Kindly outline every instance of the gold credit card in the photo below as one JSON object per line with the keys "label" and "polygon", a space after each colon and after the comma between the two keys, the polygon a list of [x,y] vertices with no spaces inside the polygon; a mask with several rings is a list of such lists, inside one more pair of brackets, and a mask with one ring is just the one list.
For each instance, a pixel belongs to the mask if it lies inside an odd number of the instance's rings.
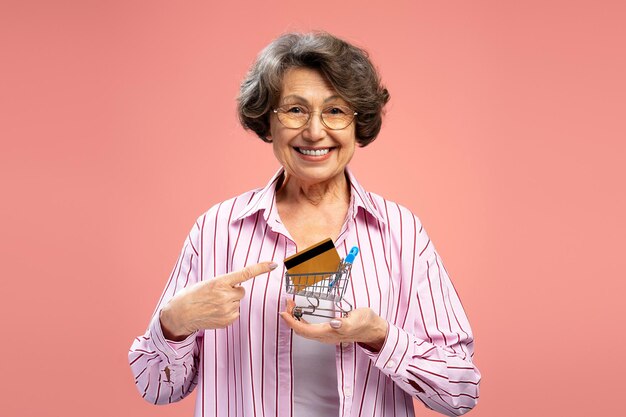
{"label": "gold credit card", "polygon": [[332,273],[336,272],[340,264],[341,259],[330,237],[285,259],[284,264],[289,274],[315,274],[308,276],[298,276],[292,277],[293,284],[297,287],[303,287],[310,286],[322,280],[327,277]]}

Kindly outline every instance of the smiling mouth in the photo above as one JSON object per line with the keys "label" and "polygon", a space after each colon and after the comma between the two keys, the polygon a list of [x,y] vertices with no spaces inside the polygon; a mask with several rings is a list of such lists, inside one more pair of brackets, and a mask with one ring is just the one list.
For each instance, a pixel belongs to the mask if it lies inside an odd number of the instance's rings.
{"label": "smiling mouth", "polygon": [[323,156],[329,153],[333,148],[326,148],[310,149],[306,149],[297,147],[293,147],[298,153],[309,156]]}

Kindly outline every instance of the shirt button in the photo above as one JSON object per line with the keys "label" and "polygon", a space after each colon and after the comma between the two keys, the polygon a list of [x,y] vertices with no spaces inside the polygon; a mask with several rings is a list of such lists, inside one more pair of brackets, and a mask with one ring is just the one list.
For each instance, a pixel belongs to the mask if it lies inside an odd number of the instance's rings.
{"label": "shirt button", "polygon": [[394,360],[389,360],[387,364],[386,363],[386,368],[390,369],[396,366],[396,364]]}
{"label": "shirt button", "polygon": [[344,389],[344,395],[347,397],[351,397],[353,393],[353,392],[352,388],[348,387]]}

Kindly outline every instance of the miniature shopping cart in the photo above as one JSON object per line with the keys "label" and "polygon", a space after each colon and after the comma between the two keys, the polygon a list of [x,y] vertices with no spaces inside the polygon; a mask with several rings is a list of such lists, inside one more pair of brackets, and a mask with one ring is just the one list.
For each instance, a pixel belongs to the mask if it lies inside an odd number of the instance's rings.
{"label": "miniature shopping cart", "polygon": [[[309,305],[300,306],[296,305],[292,313],[295,318],[299,320],[304,314],[313,316],[334,318],[338,312],[342,317],[346,317],[352,309],[352,305],[343,298],[349,281],[352,264],[359,250],[354,246],[344,260],[342,260],[337,270],[335,271],[312,273],[285,273],[286,280],[286,292],[305,297]],[[325,300],[333,302],[335,308],[320,307],[320,300]]]}

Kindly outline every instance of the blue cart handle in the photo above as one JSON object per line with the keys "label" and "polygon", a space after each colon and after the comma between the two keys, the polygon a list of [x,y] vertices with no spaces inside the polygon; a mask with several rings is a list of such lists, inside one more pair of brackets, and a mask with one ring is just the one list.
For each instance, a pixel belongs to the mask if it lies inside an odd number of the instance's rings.
{"label": "blue cart handle", "polygon": [[358,255],[359,251],[358,247],[354,246],[350,251],[346,257],[344,262],[348,264],[352,264],[354,261],[356,256]]}

